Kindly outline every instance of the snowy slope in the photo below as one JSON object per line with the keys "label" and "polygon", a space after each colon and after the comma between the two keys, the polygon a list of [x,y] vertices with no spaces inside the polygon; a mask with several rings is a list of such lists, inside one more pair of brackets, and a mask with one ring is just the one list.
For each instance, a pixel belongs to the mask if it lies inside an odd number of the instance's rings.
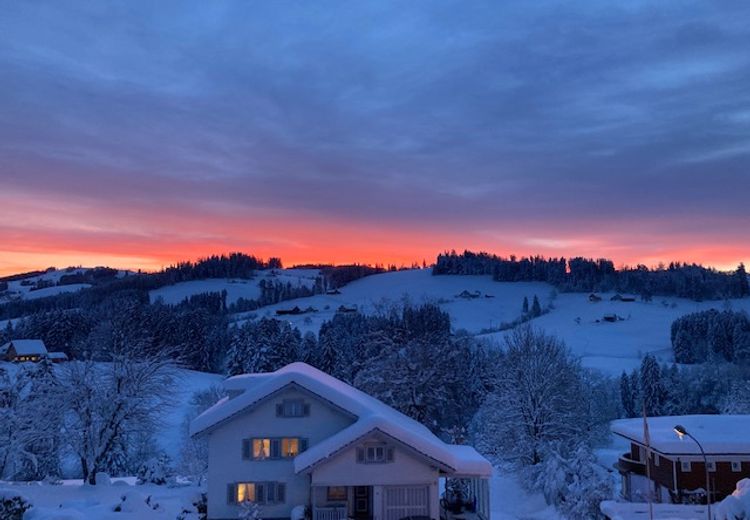
{"label": "snowy slope", "polygon": [[[429,302],[438,304],[451,315],[454,329],[465,329],[476,334],[483,329],[497,328],[502,322],[512,321],[520,315],[524,296],[531,300],[537,294],[543,306],[552,290],[550,285],[542,283],[526,283],[504,284],[493,281],[490,276],[432,276],[430,269],[415,269],[372,275],[353,282],[340,289],[341,294],[333,295],[326,294],[286,301],[238,316],[245,319],[248,315],[275,317],[277,309],[290,309],[296,306],[305,309],[311,306],[319,312],[283,317],[304,332],[309,331],[317,333],[321,324],[333,317],[340,306],[351,308],[355,306],[362,312],[371,313],[381,308],[407,301],[416,304]],[[478,298],[466,299],[457,296],[464,291],[481,294]]]}
{"label": "snowy slope", "polygon": [[280,282],[284,284],[290,283],[295,287],[303,285],[312,288],[319,271],[311,269],[284,269],[282,270],[267,270],[259,271],[256,277],[252,279],[210,279],[182,282],[150,291],[149,296],[152,303],[160,299],[165,303],[170,305],[177,304],[190,296],[203,293],[227,291],[227,304],[235,303],[239,298],[255,299],[260,296],[259,282],[263,279]]}
{"label": "snowy slope", "polygon": [[[603,301],[595,303],[588,302],[588,294],[574,293],[561,293],[554,303],[555,308],[549,313],[532,321],[534,325],[563,339],[574,354],[580,356],[585,366],[601,369],[614,375],[639,366],[641,358],[648,353],[654,354],[660,362],[668,362],[672,360],[670,328],[674,320],[688,313],[714,308],[723,309],[727,303],[720,301],[696,302],[684,299],[655,297],[652,302],[622,302],[609,300],[613,294],[601,293]],[[729,301],[733,310],[750,310],[750,298]],[[612,323],[601,320],[605,314],[615,314],[624,320]],[[502,334],[490,334],[483,337],[502,339]]]}
{"label": "snowy slope", "polygon": [[[55,269],[52,268],[46,272],[42,274],[26,277],[22,279],[8,282],[8,289],[4,293],[0,293],[0,304],[9,301],[17,300],[21,299],[25,300],[36,299],[68,292],[74,292],[84,288],[90,287],[90,284],[81,283],[81,284],[55,285],[41,289],[35,290],[33,286],[39,282],[48,282],[53,284],[57,284],[64,275],[82,274],[92,269],[91,268],[77,267],[78,268]],[[119,270],[118,277],[124,276],[128,272]]]}

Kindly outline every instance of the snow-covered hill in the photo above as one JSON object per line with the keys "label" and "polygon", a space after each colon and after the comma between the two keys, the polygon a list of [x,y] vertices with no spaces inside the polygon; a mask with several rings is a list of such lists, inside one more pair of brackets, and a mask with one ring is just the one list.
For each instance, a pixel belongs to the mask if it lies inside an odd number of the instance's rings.
{"label": "snow-covered hill", "polygon": [[[552,290],[552,286],[542,283],[499,284],[487,276],[432,276],[430,269],[415,269],[377,274],[360,279],[341,288],[338,294],[326,294],[286,301],[262,308],[253,313],[244,313],[238,318],[245,318],[251,315],[277,317],[276,310],[291,309],[296,306],[305,309],[312,306],[317,312],[294,315],[277,316],[289,321],[301,330],[317,332],[323,322],[332,318],[341,306],[367,313],[371,313],[388,306],[406,301],[416,304],[429,302],[438,304],[451,315],[454,329],[465,329],[473,333],[488,329],[496,329],[501,323],[512,321],[520,316],[523,298],[528,297],[530,301],[536,294],[543,305]],[[462,297],[463,292],[469,293]]]}
{"label": "snow-covered hill", "polygon": [[[750,311],[750,299],[697,302],[685,299],[656,297],[650,302],[611,301],[612,293],[600,293],[601,301],[591,302],[587,293],[556,293],[549,284],[525,282],[495,282],[488,276],[432,276],[431,270],[408,270],[368,276],[343,287],[337,295],[319,295],[287,301],[236,316],[239,322],[250,317],[276,317],[287,320],[301,330],[317,332],[323,322],[332,318],[341,306],[367,313],[407,300],[413,303],[434,302],[451,315],[453,328],[465,330],[501,344],[505,332],[498,331],[501,324],[511,322],[521,316],[523,297],[532,300],[535,294],[543,307],[552,304],[549,312],[533,320],[532,324],[562,338],[573,352],[581,357],[583,365],[600,369],[609,374],[616,374],[637,367],[645,354],[652,353],[662,362],[672,361],[670,327],[674,319],[689,313],[712,308]],[[317,311],[303,314],[277,316],[276,310],[291,309],[296,306],[303,310],[311,307]],[[605,315],[615,315],[618,321],[610,322],[604,320]],[[460,297],[464,291],[478,297]]]}
{"label": "snow-covered hill", "polygon": [[[51,296],[68,292],[74,292],[91,286],[90,284],[84,283],[77,283],[57,285],[63,276],[70,275],[84,274],[93,268],[75,267],[63,269],[56,269],[52,268],[41,274],[32,275],[7,282],[8,286],[6,291],[0,291],[0,304],[10,301],[19,300],[29,300]],[[120,270],[116,276],[121,277],[128,273]]]}
{"label": "snow-covered hill", "polygon": [[261,280],[276,281],[285,284],[290,283],[294,287],[304,286],[309,288],[313,287],[316,278],[319,274],[319,270],[311,269],[276,269],[259,271],[256,277],[252,279],[211,279],[182,282],[150,291],[149,296],[152,303],[158,301],[171,305],[176,304],[193,295],[204,293],[227,291],[227,304],[235,303],[239,298],[254,299],[260,297],[260,289],[259,284]]}

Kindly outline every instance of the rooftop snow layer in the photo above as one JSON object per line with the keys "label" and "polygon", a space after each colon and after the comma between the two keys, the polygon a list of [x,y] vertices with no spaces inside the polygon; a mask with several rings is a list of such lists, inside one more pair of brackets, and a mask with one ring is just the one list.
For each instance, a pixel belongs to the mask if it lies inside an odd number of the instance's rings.
{"label": "rooftop snow layer", "polygon": [[21,340],[13,340],[0,347],[0,352],[7,352],[12,343],[17,355],[21,356],[28,355],[42,355],[47,354],[47,350],[43,341],[36,339],[25,339]]}
{"label": "rooftop snow layer", "polygon": [[[666,454],[700,455],[700,451],[695,442],[687,436],[681,440],[673,428],[677,425],[684,426],[686,430],[698,440],[708,454],[750,454],[750,437],[739,433],[750,431],[750,415],[688,415],[682,416],[650,417],[648,421],[651,448]],[[614,420],[611,425],[611,431],[638,443],[645,444],[643,418]]]}
{"label": "rooftop snow layer", "polygon": [[191,424],[191,436],[203,432],[239,413],[276,391],[294,383],[308,390],[357,417],[355,423],[322,442],[315,445],[295,458],[295,471],[299,472],[328,457],[355,440],[375,430],[379,430],[393,437],[453,470],[456,474],[490,476],[492,472],[491,464],[470,446],[447,445],[423,425],[367,394],[335,378],[304,363],[293,363],[269,374],[251,374],[232,377],[225,381],[226,389],[234,391],[245,390],[232,399],[225,398],[196,418]]}

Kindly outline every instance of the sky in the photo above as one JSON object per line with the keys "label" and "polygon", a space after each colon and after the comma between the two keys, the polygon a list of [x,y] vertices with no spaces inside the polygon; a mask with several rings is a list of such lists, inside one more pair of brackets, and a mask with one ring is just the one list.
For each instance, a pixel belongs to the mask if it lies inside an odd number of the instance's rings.
{"label": "sky", "polygon": [[285,263],[430,263],[439,252],[452,249],[485,250],[499,254],[609,257],[619,264],[694,261],[727,269],[750,260],[750,1],[736,0],[395,1],[80,1],[3,2],[0,12],[0,274],[71,265],[158,269],[177,261],[233,251],[281,257]]}

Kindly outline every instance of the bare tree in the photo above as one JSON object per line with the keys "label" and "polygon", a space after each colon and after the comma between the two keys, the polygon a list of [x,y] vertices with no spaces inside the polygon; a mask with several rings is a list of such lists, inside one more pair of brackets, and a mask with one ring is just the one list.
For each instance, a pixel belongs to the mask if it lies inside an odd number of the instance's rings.
{"label": "bare tree", "polygon": [[63,426],[66,440],[80,461],[84,481],[94,485],[96,472],[105,471],[107,462],[128,436],[152,434],[161,423],[161,418],[170,405],[169,396],[176,380],[175,363],[169,353],[147,353],[145,348],[123,346],[112,351],[107,362],[80,361],[68,363],[66,377],[62,378],[68,408]]}

